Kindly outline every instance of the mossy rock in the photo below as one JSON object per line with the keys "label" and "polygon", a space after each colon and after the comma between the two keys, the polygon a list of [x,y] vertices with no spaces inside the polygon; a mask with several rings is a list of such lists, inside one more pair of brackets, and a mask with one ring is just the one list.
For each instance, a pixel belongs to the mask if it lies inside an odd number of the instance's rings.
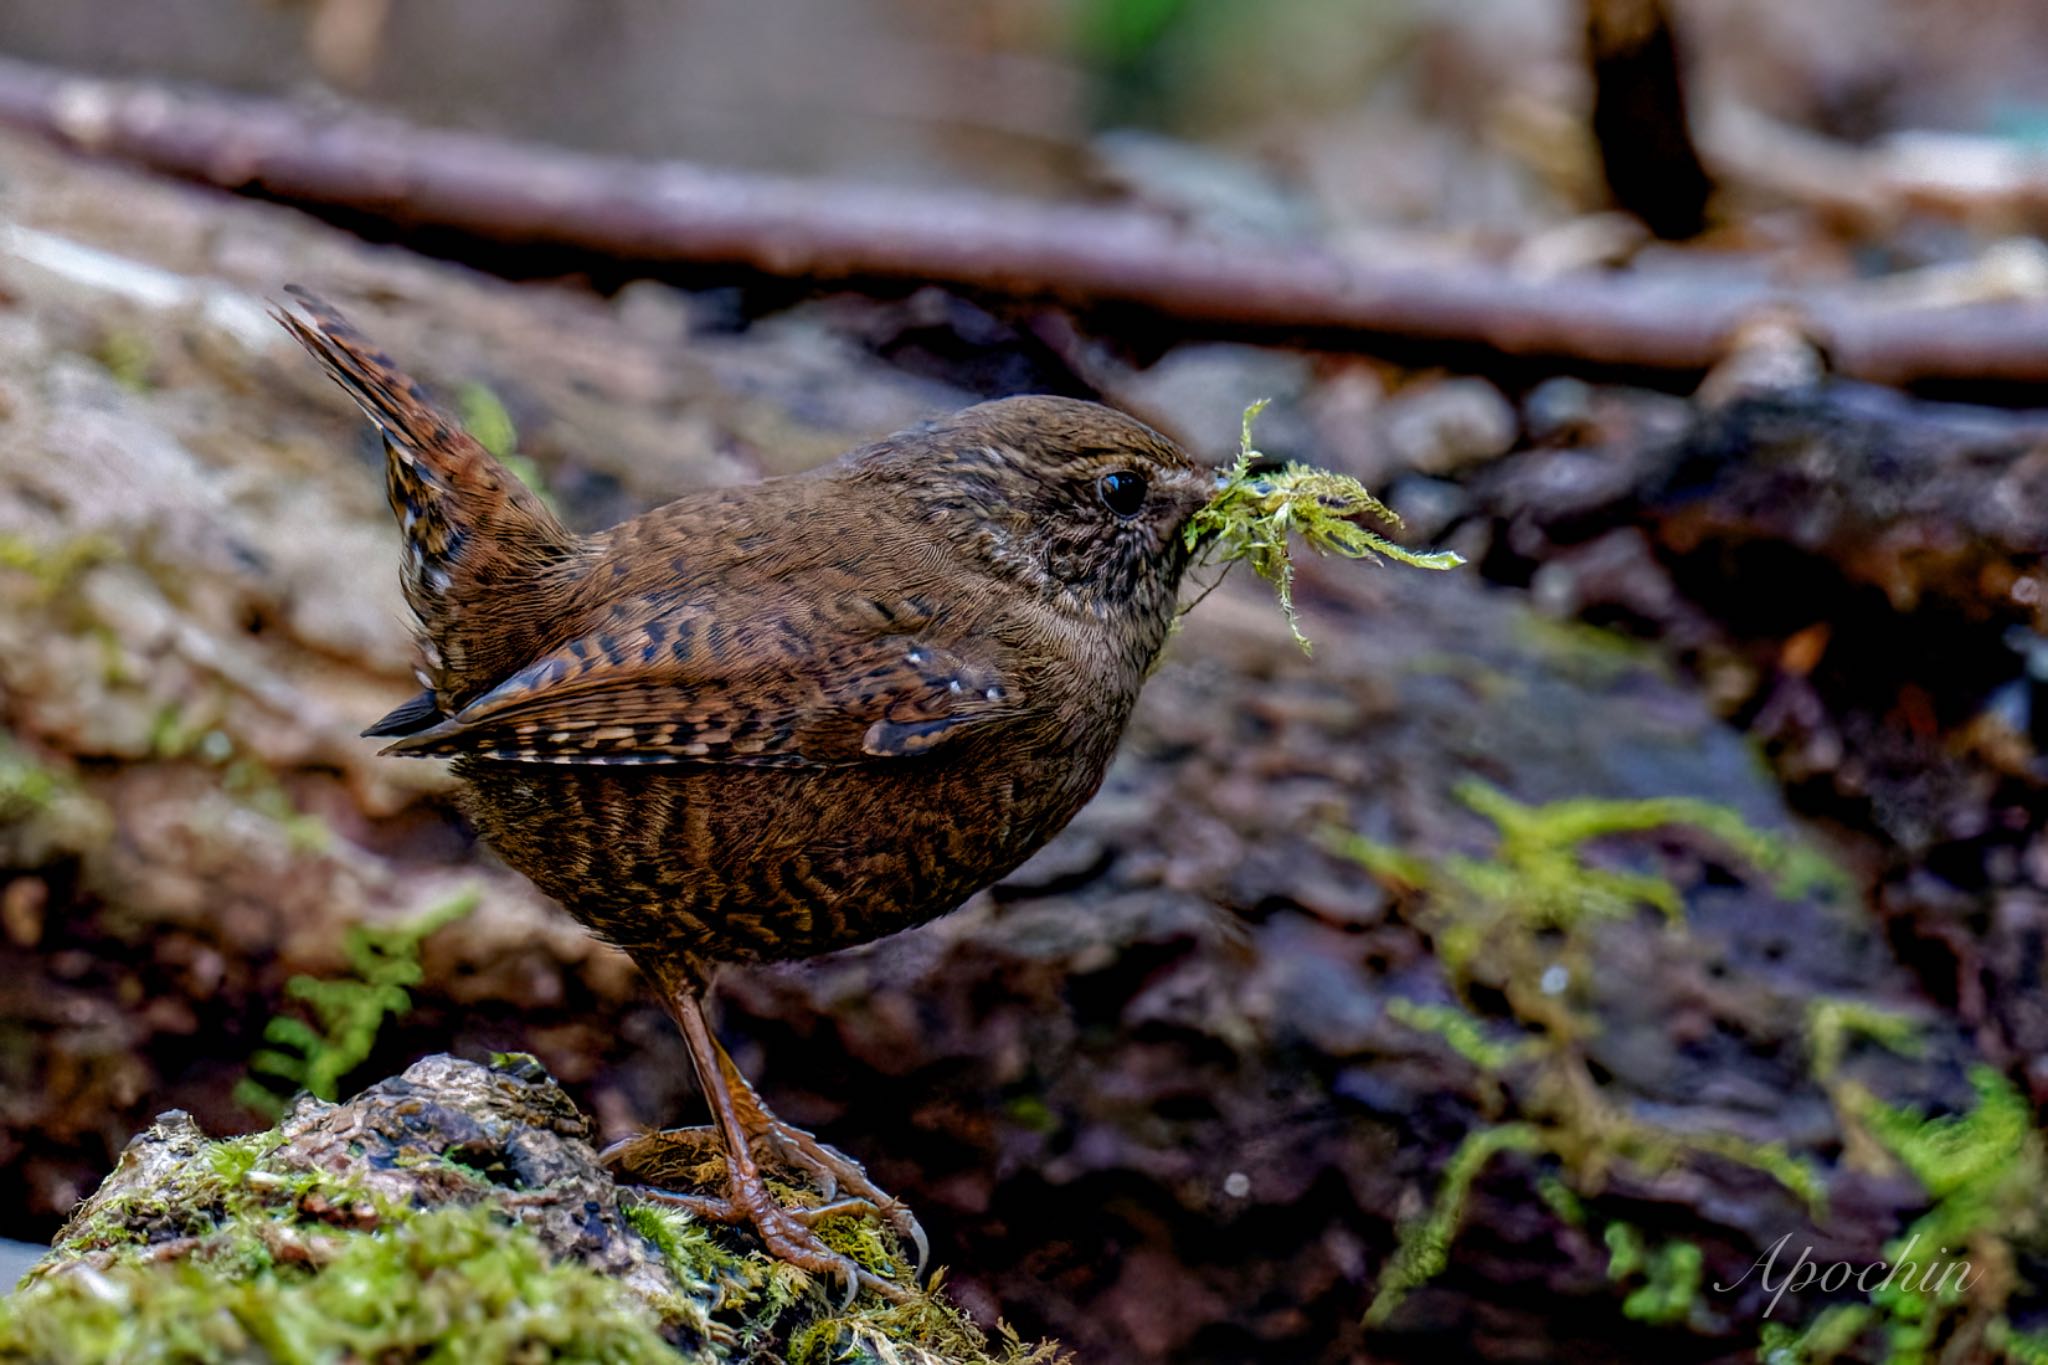
{"label": "mossy rock", "polygon": [[992,1349],[972,1322],[930,1293],[905,1306],[866,1299],[841,1312],[837,1289],[763,1256],[748,1234],[642,1204],[616,1187],[592,1148],[590,1124],[533,1058],[501,1057],[488,1066],[437,1055],[339,1105],[302,1097],[271,1131],[210,1141],[182,1111],[166,1114],[128,1146],[114,1172],[74,1216],[13,1297],[0,1301],[0,1359],[58,1362],[588,1361],[592,1362],[894,1359],[935,1364],[1052,1358],[1052,1348],[1029,1350],[1007,1336]]}

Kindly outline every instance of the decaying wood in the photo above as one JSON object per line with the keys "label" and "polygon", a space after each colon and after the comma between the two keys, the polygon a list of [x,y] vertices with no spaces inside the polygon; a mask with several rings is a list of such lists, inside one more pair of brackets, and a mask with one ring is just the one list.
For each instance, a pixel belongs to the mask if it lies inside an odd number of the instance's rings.
{"label": "decaying wood", "polygon": [[1379,265],[1317,248],[1213,241],[1146,213],[953,193],[917,192],[614,159],[417,128],[352,112],[90,79],[0,60],[0,120],[81,150],[121,157],[220,186],[520,246],[571,250],[649,267],[711,262],[806,279],[874,278],[931,281],[996,293],[1132,306],[1209,328],[1324,333],[1358,345],[1456,346],[1565,364],[1701,373],[1722,357],[1727,339],[1760,309],[1798,313],[1841,373],[1881,383],[1936,381],[2038,383],[2048,378],[2048,303],[2014,301],[1927,308],[1849,286],[1801,289],[1669,275],[1587,275],[1537,281],[1492,265]]}

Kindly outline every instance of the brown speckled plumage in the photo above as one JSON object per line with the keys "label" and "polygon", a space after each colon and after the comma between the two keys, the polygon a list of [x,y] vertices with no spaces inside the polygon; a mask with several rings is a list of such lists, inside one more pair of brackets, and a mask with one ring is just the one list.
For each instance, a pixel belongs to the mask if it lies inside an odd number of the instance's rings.
{"label": "brown speckled plumage", "polygon": [[[282,320],[375,421],[387,441],[390,501],[405,530],[404,589],[419,621],[425,691],[373,728],[396,754],[452,757],[477,825],[500,854],[596,932],[628,949],[669,996],[709,1092],[731,1063],[695,1046],[694,1002],[713,962],[812,955],[866,941],[938,916],[1014,867],[1063,826],[1095,790],[1173,615],[1185,558],[1180,529],[1213,488],[1210,475],[1150,428],[1100,405],[1049,397],[990,402],[887,438],[807,475],[691,494],[604,532],[578,537],[327,306],[299,293],[305,316]],[[735,1160],[733,1201],[779,1252],[803,1263],[772,1213],[753,1206]],[[808,1169],[792,1132],[761,1110],[771,1144]],[[759,1144],[750,1091],[737,1090],[736,1129]],[[835,1165],[840,1186],[863,1188]]]}

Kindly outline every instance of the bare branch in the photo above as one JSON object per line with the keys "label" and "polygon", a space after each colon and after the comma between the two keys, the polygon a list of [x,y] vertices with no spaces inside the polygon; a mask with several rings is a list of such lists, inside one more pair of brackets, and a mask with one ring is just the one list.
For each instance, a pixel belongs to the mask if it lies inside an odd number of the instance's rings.
{"label": "bare branch", "polygon": [[2016,383],[2048,382],[2048,305],[2030,300],[1932,307],[1849,286],[1800,290],[1641,272],[1534,280],[1489,264],[1379,266],[1315,248],[1213,240],[1144,213],[957,193],[914,192],[586,155],[296,105],[84,78],[0,59],[0,121],[87,152],[120,157],[207,183],[515,245],[567,248],[649,266],[713,262],[808,279],[876,278],[930,281],[995,293],[1136,306],[1203,326],[1343,335],[1362,348],[1391,340],[1470,346],[1564,363],[1702,373],[1723,356],[1729,339],[1759,311],[1798,316],[1844,374],[1886,384],[1944,380]]}

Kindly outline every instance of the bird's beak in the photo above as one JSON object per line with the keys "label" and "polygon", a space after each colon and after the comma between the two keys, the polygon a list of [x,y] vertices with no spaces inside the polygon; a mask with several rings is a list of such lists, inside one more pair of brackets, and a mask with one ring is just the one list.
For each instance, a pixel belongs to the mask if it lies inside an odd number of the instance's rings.
{"label": "bird's beak", "polygon": [[1209,502],[1226,478],[1225,472],[1205,467],[1198,467],[1178,473],[1172,481],[1172,491],[1183,521],[1192,516]]}

